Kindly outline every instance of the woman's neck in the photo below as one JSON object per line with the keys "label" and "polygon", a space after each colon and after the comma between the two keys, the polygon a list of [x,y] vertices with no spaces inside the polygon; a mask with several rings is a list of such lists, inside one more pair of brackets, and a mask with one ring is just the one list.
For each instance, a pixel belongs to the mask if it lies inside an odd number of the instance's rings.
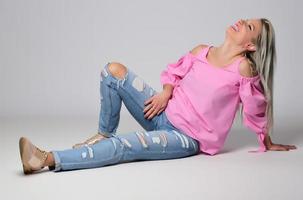
{"label": "woman's neck", "polygon": [[221,60],[228,61],[235,59],[238,57],[244,56],[243,55],[244,49],[240,46],[225,40],[222,44],[214,49],[214,53],[216,56],[217,57],[221,58]]}

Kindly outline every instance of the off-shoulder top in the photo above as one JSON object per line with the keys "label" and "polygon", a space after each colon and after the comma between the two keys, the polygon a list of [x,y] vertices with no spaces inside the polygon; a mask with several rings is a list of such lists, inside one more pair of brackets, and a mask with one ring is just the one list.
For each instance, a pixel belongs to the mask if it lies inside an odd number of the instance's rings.
{"label": "off-shoulder top", "polygon": [[243,105],[243,124],[257,134],[257,136],[260,148],[256,151],[249,152],[265,152],[266,150],[264,143],[265,134],[267,134],[267,119],[265,113],[267,103],[261,83],[260,75],[249,77],[242,76],[239,71],[239,66],[244,57],[239,58],[229,65],[222,67],[218,67],[214,66],[208,62],[207,57],[208,52],[211,47],[210,45],[200,51],[196,56],[190,52],[186,52],[177,62],[169,63],[165,69],[161,72],[160,79],[161,85],[170,84],[174,86],[172,96],[169,100],[165,112],[169,121],[176,127],[191,137],[199,141],[200,147],[200,151],[212,155],[218,153],[223,146],[227,136],[231,128],[240,103]]}

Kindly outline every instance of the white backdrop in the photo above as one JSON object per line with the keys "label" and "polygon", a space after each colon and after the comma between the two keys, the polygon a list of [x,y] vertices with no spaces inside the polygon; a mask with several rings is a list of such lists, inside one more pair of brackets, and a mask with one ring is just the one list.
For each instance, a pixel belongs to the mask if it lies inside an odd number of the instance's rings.
{"label": "white backdrop", "polygon": [[[126,0],[117,1],[111,0],[0,0],[0,159],[0,186],[3,199],[107,199],[168,199],[214,200],[223,199],[269,200],[302,199],[302,131],[302,67],[301,63],[302,29],[302,1],[253,0],[249,1],[239,0],[232,1],[200,0]],[[264,154],[253,154],[246,152],[258,148],[256,133],[234,125],[222,151],[217,156],[207,156],[202,154],[188,158],[163,161],[155,161],[123,164],[109,167],[58,173],[41,173],[27,177],[23,176],[17,140],[22,136],[30,138],[33,143],[46,150],[61,150],[66,149],[96,133],[99,109],[99,77],[102,67],[109,61],[121,62],[135,72],[158,91],[162,89],[160,82],[160,72],[169,64],[200,43],[218,45],[223,41],[226,28],[240,18],[254,18],[265,17],[270,19],[275,27],[277,47],[277,67],[275,76],[274,109],[276,119],[273,141],[277,143],[297,145],[298,150],[287,152],[277,152],[271,151]],[[123,105],[121,122],[117,132],[122,133],[142,129]]]}
{"label": "white backdrop", "polygon": [[[37,0],[20,1],[8,0],[0,0],[0,65],[1,69],[0,74],[0,117],[23,116],[97,116],[99,111],[99,76],[101,68],[109,61],[115,61],[120,62],[132,69],[148,83],[158,91],[162,89],[159,78],[161,70],[165,68],[167,63],[175,61],[185,52],[200,43],[218,45],[223,41],[226,27],[233,23],[240,18],[268,17],[275,27],[277,42],[277,54],[278,60],[275,78],[275,92],[274,97],[275,115],[292,116],[302,115],[302,91],[301,83],[302,69],[300,61],[301,53],[302,15],[299,11],[302,5],[299,0],[279,1],[274,0],[266,1],[262,0],[246,1],[241,0],[229,1],[207,1],[197,0],[177,1],[173,0],[159,1],[146,1],[140,0],[122,1],[104,0],[100,1],[60,0],[45,1]],[[122,112],[127,112],[126,108],[122,108]]]}

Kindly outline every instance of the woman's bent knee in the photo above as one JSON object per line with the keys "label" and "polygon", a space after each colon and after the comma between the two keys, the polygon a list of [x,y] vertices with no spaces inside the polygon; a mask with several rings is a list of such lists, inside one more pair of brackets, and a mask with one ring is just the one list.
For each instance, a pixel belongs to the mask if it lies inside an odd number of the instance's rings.
{"label": "woman's bent knee", "polygon": [[112,75],[113,76],[117,78],[122,79],[124,78],[127,72],[127,68],[122,64],[117,62],[110,62],[109,66],[108,67],[109,71]]}

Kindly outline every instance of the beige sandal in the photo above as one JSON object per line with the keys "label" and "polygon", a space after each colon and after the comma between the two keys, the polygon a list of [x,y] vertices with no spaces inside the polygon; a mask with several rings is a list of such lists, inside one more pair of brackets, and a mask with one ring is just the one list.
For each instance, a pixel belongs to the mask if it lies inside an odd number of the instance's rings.
{"label": "beige sandal", "polygon": [[35,171],[40,170],[44,168],[44,164],[46,160],[48,155],[47,152],[40,149],[32,144],[27,138],[21,137],[19,141],[19,148],[21,159],[23,166],[23,170],[24,174],[29,174],[34,172]]}

